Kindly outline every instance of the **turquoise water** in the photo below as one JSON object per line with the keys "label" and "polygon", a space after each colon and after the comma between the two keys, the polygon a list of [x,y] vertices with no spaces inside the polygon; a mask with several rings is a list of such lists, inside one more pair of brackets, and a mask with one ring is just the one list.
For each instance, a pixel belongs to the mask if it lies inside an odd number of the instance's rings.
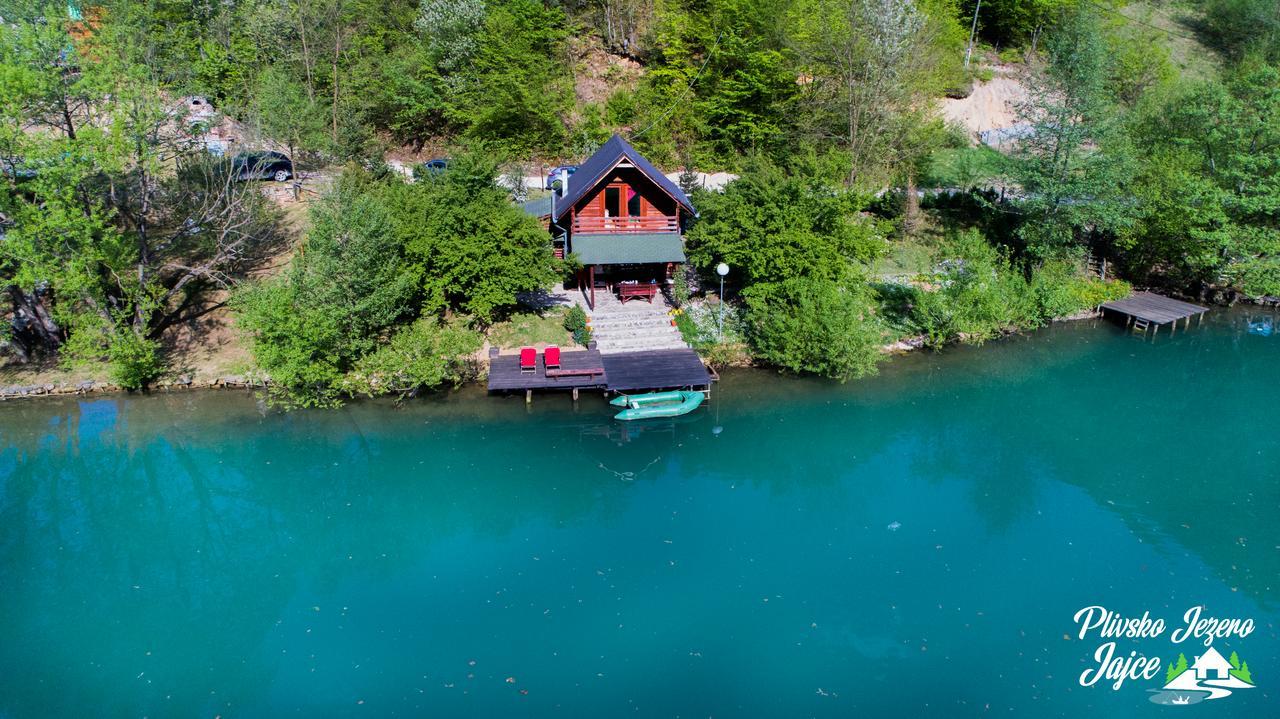
{"label": "turquoise water", "polygon": [[[1280,468],[1280,338],[1248,335],[1244,312],[1212,313],[1202,329],[1145,342],[1105,323],[1077,323],[998,343],[894,360],[878,378],[844,385],[744,371],[726,376],[708,406],[685,418],[621,426],[599,398],[538,397],[533,406],[472,391],[407,404],[365,401],[339,411],[277,414],[241,392],[0,404],[0,717],[553,716],[935,716],[1128,717],[1187,711],[1206,716],[1276,716],[1280,681]],[[1254,634],[1213,644],[1248,661],[1257,688],[1181,711],[1146,700],[1164,680],[1078,686],[1101,639],[1076,637],[1075,611],[1096,604],[1177,624],[1188,607],[1256,621]],[[1171,660],[1198,647],[1171,643],[1161,639],[1120,639],[1117,647]]]}

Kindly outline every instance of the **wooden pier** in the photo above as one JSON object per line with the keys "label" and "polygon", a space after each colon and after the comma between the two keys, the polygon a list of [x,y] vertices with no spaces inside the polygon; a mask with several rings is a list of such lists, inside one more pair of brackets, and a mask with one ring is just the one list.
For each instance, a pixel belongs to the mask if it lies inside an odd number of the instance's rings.
{"label": "wooden pier", "polygon": [[1125,298],[1100,305],[1103,312],[1110,311],[1126,317],[1126,325],[1144,333],[1150,328],[1155,335],[1163,325],[1171,325],[1170,332],[1176,329],[1178,321],[1184,321],[1184,328],[1188,326],[1192,317],[1201,322],[1208,308],[1148,292],[1139,292]]}
{"label": "wooden pier", "polygon": [[533,372],[521,372],[518,355],[495,355],[490,358],[488,385],[490,391],[525,391],[526,401],[531,401],[533,390],[570,390],[576,400],[581,389],[591,389],[618,392],[688,388],[709,390],[712,380],[711,374],[695,351],[688,348],[603,354],[596,350],[565,351],[561,353],[560,371],[547,371],[540,351]]}

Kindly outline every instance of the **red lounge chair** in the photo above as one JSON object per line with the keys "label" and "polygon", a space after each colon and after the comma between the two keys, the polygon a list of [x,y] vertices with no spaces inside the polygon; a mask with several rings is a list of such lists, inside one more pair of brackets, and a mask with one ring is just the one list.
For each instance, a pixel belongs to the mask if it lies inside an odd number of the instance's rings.
{"label": "red lounge chair", "polygon": [[537,351],[532,347],[522,347],[520,350],[520,369],[522,374],[530,374],[536,372],[536,359]]}
{"label": "red lounge chair", "polygon": [[558,369],[560,366],[560,348],[557,346],[547,346],[544,351],[544,365],[546,369]]}

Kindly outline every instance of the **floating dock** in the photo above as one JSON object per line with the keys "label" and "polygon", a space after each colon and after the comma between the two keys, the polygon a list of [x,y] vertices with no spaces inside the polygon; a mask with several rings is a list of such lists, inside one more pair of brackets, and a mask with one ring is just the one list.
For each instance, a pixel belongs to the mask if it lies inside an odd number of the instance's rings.
{"label": "floating dock", "polygon": [[549,377],[544,364],[543,354],[539,351],[533,372],[522,372],[517,354],[490,356],[488,389],[495,392],[524,391],[529,402],[534,390],[570,390],[576,400],[580,390],[587,389],[611,392],[629,392],[672,389],[690,389],[708,391],[713,380],[710,372],[694,350],[686,348],[603,354],[596,350],[565,351],[560,354],[560,371],[552,370]]}
{"label": "floating dock", "polygon": [[1199,323],[1209,308],[1148,292],[1139,292],[1123,299],[1101,304],[1101,310],[1117,313],[1126,317],[1126,325],[1145,333],[1147,329],[1153,328],[1153,334],[1157,333],[1160,327],[1167,324],[1171,325],[1170,332],[1177,328],[1177,322],[1184,321],[1184,327],[1189,325],[1191,317],[1196,317]]}

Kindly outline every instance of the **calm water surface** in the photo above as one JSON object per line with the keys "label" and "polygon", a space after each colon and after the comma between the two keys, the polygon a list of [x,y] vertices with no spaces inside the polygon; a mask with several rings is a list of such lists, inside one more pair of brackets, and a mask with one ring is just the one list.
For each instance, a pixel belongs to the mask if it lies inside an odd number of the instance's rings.
{"label": "calm water surface", "polygon": [[[340,411],[276,414],[241,392],[0,404],[0,709],[1,717],[647,716],[1030,716],[1280,716],[1280,431],[1280,338],[1245,333],[1246,312],[1214,312],[1201,329],[1145,342],[1106,324],[1078,323],[999,343],[896,360],[877,378],[843,386],[749,371],[725,377],[709,406],[686,418],[622,426],[599,398],[540,397],[533,406],[469,391],[406,405],[360,402]],[[1082,687],[1076,683],[1101,639],[1078,639],[1072,615],[1092,604],[1175,623],[1194,604],[1215,616],[1253,618],[1258,628],[1248,637],[1214,644],[1247,660],[1258,688],[1190,708],[1160,707],[1146,700],[1156,681]],[[1120,639],[1119,648],[1170,659],[1199,652],[1194,641],[1177,646],[1158,640]]]}

